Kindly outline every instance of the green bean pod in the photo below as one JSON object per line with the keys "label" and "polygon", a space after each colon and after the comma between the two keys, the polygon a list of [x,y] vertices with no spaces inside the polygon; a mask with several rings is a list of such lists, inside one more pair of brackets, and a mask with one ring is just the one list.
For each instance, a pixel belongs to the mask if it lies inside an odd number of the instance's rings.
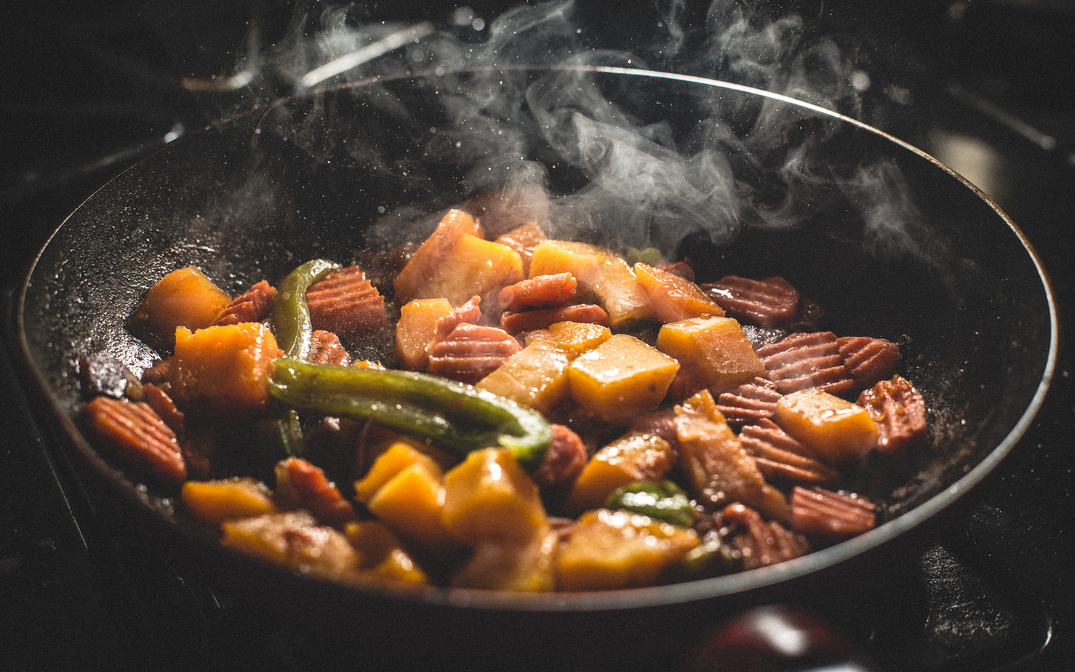
{"label": "green bean pod", "polygon": [[309,310],[305,296],[310,286],[333,270],[340,268],[339,264],[322,259],[314,259],[299,266],[280,282],[270,306],[269,317],[273,332],[279,346],[287,357],[305,360],[309,353],[311,340],[312,328]]}
{"label": "green bean pod", "polygon": [[384,370],[313,364],[292,358],[280,358],[275,361],[268,388],[273,396],[289,406],[323,415],[363,420],[370,419],[383,426],[413,437],[429,440],[461,457],[473,450],[499,445],[509,449],[524,468],[533,469],[539,466],[552,439],[551,427],[542,415],[506,399],[465,384],[439,377],[410,371]]}
{"label": "green bean pod", "polygon": [[687,494],[672,481],[664,480],[659,482],[645,481],[634,482],[616,489],[607,499],[606,508],[624,510],[645,515],[674,524],[686,527],[693,526],[695,519],[695,510]]}

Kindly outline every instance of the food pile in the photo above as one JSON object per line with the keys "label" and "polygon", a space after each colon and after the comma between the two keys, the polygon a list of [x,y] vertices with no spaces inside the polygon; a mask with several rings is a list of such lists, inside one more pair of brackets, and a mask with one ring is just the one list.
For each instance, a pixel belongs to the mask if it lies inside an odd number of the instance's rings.
{"label": "food pile", "polygon": [[[218,534],[224,545],[292,568],[347,583],[374,580],[508,591],[583,591],[631,588],[713,576],[779,563],[870,530],[878,517],[875,503],[844,488],[869,455],[884,454],[897,461],[926,440],[926,410],[920,393],[898,373],[900,346],[889,340],[820,330],[817,307],[783,278],[728,277],[696,283],[690,259],[667,261],[655,250],[620,252],[583,242],[551,239],[534,220],[492,236],[472,208],[449,211],[426,241],[409,249],[372,253],[347,266],[315,258],[272,285],[262,280],[234,299],[194,267],[175,270],[152,287],[126,326],[161,354],[161,360],[138,376],[105,355],[81,359],[80,378],[90,399],[82,411],[83,426],[100,451],[153,489],[179,497],[184,510]],[[387,344],[376,358],[352,358],[379,342]]]}

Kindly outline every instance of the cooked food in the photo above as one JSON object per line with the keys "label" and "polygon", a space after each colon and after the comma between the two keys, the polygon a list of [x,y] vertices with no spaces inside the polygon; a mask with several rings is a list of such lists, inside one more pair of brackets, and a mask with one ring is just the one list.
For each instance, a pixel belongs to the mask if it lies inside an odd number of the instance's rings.
{"label": "cooked food", "polygon": [[880,338],[804,327],[801,292],[785,278],[729,276],[699,283],[689,259],[665,259],[655,250],[625,252],[545,235],[540,222],[484,223],[473,213],[453,209],[393,273],[314,258],[274,284],[261,279],[233,300],[197,268],[176,269],[155,285],[126,324],[162,358],[138,377],[97,352],[81,360],[85,429],[106,456],[148,486],[179,497],[184,509],[228,546],[293,569],[344,582],[371,580],[503,591],[578,591],[624,589],[706,577],[784,562],[874,528],[881,512],[871,498],[852,491],[873,460],[904,460],[928,435],[925,404],[911,382],[899,376],[900,344]]}

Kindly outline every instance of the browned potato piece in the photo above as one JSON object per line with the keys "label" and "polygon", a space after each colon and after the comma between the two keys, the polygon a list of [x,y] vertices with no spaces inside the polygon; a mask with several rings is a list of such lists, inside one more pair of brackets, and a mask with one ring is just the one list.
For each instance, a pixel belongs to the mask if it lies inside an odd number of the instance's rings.
{"label": "browned potato piece", "polygon": [[646,516],[627,512],[601,509],[586,512],[579,518],[561,549],[556,562],[558,585],[562,591],[610,590],[654,585],[658,583],[663,572],[682,558],[699,543],[697,533],[692,529],[669,524]]}
{"label": "browned potato piece", "polygon": [[128,320],[127,327],[133,334],[156,349],[170,349],[174,346],[176,328],[181,326],[193,331],[212,325],[231,303],[231,297],[218,287],[197,268],[188,267],[173,271],[162,278],[153,286]]}
{"label": "browned potato piece", "polygon": [[175,353],[169,372],[172,397],[182,409],[194,407],[221,416],[232,414],[251,416],[260,412],[269,404],[267,377],[272,369],[272,361],[283,354],[270,330],[260,323],[240,323],[234,325],[212,326],[192,332],[183,326],[176,329]]}
{"label": "browned potato piece", "polygon": [[633,320],[649,318],[654,314],[648,293],[638,280],[625,260],[607,249],[579,242],[554,240],[544,240],[535,248],[530,266],[529,277],[570,272],[584,288],[593,292],[609,315],[610,325],[615,328]]}
{"label": "browned potato piece", "polygon": [[711,507],[720,507],[733,502],[740,502],[772,518],[786,520],[789,513],[786,500],[780,491],[767,484],[752,457],[745,451],[736,435],[728,425],[708,390],[703,390],[675,408],[675,424],[679,445],[680,463],[694,495]]}
{"label": "browned potato piece", "polygon": [[471,452],[463,462],[446,472],[444,478],[443,523],[456,539],[472,547],[487,540],[531,539],[538,532],[548,528],[549,524],[537,487],[508,450],[496,447]]}
{"label": "browned potato piece", "polygon": [[187,481],[182,488],[182,502],[195,518],[204,523],[218,528],[225,520],[253,517],[276,512],[277,508],[273,502],[272,493],[266,485],[250,477],[233,477],[235,478],[209,481]]}
{"label": "browned potato piece", "polygon": [[817,457],[833,465],[843,465],[862,457],[878,445],[878,428],[865,408],[817,388],[807,388],[784,396],[778,403],[773,419],[782,429],[814,451]]}
{"label": "browned potato piece", "polygon": [[625,421],[638,414],[655,409],[663,399],[679,368],[679,362],[631,335],[616,334],[592,350],[576,358],[568,369],[571,397],[598,418],[611,422]]}
{"label": "browned potato piece", "polygon": [[470,215],[454,209],[447,214],[435,232],[418,249],[396,278],[395,285],[395,297],[398,302],[408,302],[414,299],[431,298],[445,298],[454,306],[459,306],[476,295],[488,299],[505,286],[518,282],[523,279],[522,261],[518,253],[505,245],[485,240],[480,235],[480,229]]}
{"label": "browned potato piece", "polygon": [[618,488],[636,481],[659,480],[674,466],[676,456],[670,444],[665,440],[653,434],[632,432],[599,449],[586,464],[574,483],[565,505],[567,511],[575,513],[603,507],[610,494]]}
{"label": "browned potato piece", "polygon": [[765,376],[765,368],[736,319],[724,317],[695,317],[665,324],[660,329],[657,340],[657,348],[687,365],[689,363],[701,372],[709,388],[715,395],[760,376]]}

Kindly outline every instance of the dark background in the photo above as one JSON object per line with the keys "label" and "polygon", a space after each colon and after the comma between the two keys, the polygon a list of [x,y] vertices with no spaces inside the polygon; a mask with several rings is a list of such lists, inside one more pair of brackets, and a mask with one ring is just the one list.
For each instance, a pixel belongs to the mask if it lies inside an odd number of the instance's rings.
{"label": "dark background", "polygon": [[[296,638],[169,564],[134,538],[105,529],[41,429],[23,390],[10,320],[12,300],[33,256],[64,217],[100,185],[162,143],[287,88],[279,80],[259,79],[256,93],[183,88],[182,78],[213,82],[242,70],[242,54],[286,40],[298,10],[317,11],[318,4],[192,2],[168,10],[141,2],[6,4],[0,11],[0,273],[5,320],[0,373],[0,669],[304,669]],[[1051,275],[1062,318],[1061,354],[1051,392],[1031,431],[994,476],[975,493],[973,503],[909,570],[928,609],[905,647],[887,648],[868,638],[855,641],[889,669],[970,670],[1061,670],[1075,658],[1075,568],[1069,551],[1075,524],[1075,403],[1070,336],[1075,308],[1075,102],[1075,13],[1070,2],[897,2],[751,3],[775,16],[798,11],[812,36],[829,36],[839,44],[848,62],[870,79],[854,115],[926,150],[975,182],[1020,225]],[[684,27],[703,27],[708,3],[655,2],[581,3],[576,7],[583,45],[631,50],[653,66],[697,73],[688,44],[675,58],[655,52],[656,25],[676,9]],[[459,28],[455,4],[404,1],[350,4],[350,22],[429,20],[479,41],[484,35]],[[487,23],[511,3],[473,2],[466,6]]]}

